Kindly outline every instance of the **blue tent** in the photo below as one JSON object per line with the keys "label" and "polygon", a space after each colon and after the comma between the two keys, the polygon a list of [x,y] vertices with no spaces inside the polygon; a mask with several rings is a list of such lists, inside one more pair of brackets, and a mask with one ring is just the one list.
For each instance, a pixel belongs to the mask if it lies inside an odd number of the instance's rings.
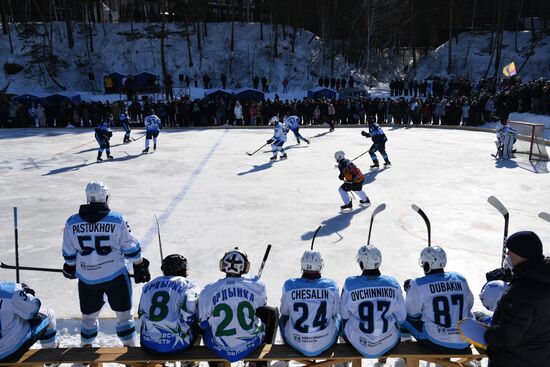
{"label": "blue tent", "polygon": [[237,99],[244,100],[262,101],[265,100],[265,93],[262,92],[258,90],[250,88],[242,88],[244,89],[240,89],[235,92],[235,96]]}
{"label": "blue tent", "polygon": [[23,94],[12,98],[11,100],[15,102],[17,101],[24,102],[41,102],[44,98],[43,96],[39,96],[32,94]]}
{"label": "blue tent", "polygon": [[233,97],[233,92],[222,89],[210,89],[212,90],[207,90],[205,93],[205,99],[210,100],[216,100],[220,98],[226,100]]}
{"label": "blue tent", "polygon": [[[107,74],[104,77],[104,84],[105,92],[106,94],[121,93],[123,85],[123,80],[128,76],[126,75],[121,73],[115,72],[111,72],[113,73]],[[110,77],[112,86],[108,87],[107,84],[108,77],[109,79]]]}
{"label": "blue tent", "polygon": [[317,87],[310,90],[308,90],[308,98],[315,99],[325,98],[330,99],[336,99],[337,94],[336,91],[328,88],[322,87]]}
{"label": "blue tent", "polygon": [[73,103],[77,103],[81,102],[81,96],[79,95],[69,95],[58,93],[47,96],[45,99],[47,101],[58,103],[62,101],[67,102]]}
{"label": "blue tent", "polygon": [[142,72],[133,76],[133,81],[136,92],[140,92],[151,93],[160,91],[160,86],[157,75],[147,72]]}

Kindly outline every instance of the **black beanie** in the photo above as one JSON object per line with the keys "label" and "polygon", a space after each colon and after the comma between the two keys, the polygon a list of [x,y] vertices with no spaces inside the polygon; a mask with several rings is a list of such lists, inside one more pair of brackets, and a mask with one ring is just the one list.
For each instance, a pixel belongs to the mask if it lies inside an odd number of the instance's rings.
{"label": "black beanie", "polygon": [[513,234],[507,239],[506,244],[507,248],[516,254],[524,258],[529,259],[539,259],[543,257],[542,243],[540,239],[534,232],[530,231],[521,231]]}

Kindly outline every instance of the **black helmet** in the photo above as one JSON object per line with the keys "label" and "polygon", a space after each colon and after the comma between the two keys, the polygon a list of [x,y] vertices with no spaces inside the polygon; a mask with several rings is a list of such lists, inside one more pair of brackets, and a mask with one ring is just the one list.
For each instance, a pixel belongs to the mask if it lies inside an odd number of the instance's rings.
{"label": "black helmet", "polygon": [[187,260],[184,256],[177,254],[171,254],[164,258],[162,262],[161,270],[165,276],[180,276],[187,277]]}

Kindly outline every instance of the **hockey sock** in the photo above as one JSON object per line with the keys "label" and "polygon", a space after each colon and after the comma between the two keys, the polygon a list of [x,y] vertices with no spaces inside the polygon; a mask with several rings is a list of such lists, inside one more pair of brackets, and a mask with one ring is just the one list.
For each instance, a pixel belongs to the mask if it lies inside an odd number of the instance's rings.
{"label": "hockey sock", "polygon": [[153,143],[155,147],[157,144],[157,138],[155,137],[153,137]]}
{"label": "hockey sock", "polygon": [[45,332],[39,339],[42,348],[55,348],[59,346],[59,341],[57,337],[56,322],[55,316],[52,310],[48,309],[43,309],[41,308],[39,312],[45,315],[49,321],[49,323]]}
{"label": "hockey sock", "polygon": [[117,321],[116,326],[117,335],[123,344],[123,345],[132,347],[137,346],[135,324],[130,310],[122,312],[116,312]]}
{"label": "hockey sock", "polygon": [[90,345],[92,344],[96,337],[98,332],[98,323],[99,311],[91,314],[82,314],[81,327],[81,346]]}
{"label": "hockey sock", "polygon": [[365,201],[369,198],[368,197],[364,191],[354,191],[360,199],[360,200]]}
{"label": "hockey sock", "polygon": [[146,137],[145,144],[145,149],[148,149],[150,144],[150,139],[147,139]]}
{"label": "hockey sock", "polygon": [[347,192],[340,187],[338,190],[339,193],[344,204],[349,204],[349,203],[351,200]]}

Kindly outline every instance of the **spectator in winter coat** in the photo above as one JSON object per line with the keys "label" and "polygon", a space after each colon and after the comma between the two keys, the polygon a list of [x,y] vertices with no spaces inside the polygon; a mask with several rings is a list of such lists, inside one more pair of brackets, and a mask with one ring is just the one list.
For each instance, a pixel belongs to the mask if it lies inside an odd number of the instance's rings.
{"label": "spectator in winter coat", "polygon": [[513,277],[508,288],[503,295],[494,313],[491,325],[484,334],[488,345],[489,367],[547,367],[550,359],[550,258],[543,256],[543,246],[540,239],[534,232],[522,231],[514,234],[507,239],[508,256],[513,267]]}
{"label": "spectator in winter coat", "polygon": [[233,124],[233,125],[237,125],[240,123],[244,126],[243,120],[243,116],[242,107],[239,101],[236,101],[234,108],[234,112],[235,120]]}

